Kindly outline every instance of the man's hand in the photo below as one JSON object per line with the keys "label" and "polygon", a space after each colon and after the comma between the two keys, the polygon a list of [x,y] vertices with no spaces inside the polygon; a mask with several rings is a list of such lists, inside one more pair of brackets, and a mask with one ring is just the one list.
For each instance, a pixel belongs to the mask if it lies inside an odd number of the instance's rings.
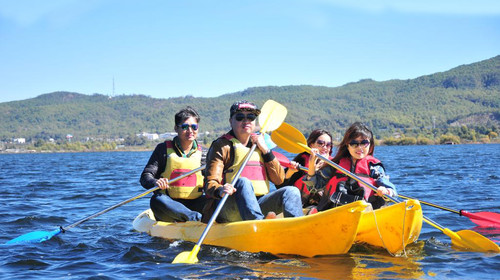
{"label": "man's hand", "polygon": [[168,179],[166,178],[161,178],[157,180],[156,184],[160,189],[164,190],[169,188]]}

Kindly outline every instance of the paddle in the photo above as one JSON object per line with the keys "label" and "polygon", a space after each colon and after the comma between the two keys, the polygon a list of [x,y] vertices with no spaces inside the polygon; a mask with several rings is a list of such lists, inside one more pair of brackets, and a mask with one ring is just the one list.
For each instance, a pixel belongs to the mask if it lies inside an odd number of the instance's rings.
{"label": "paddle", "polygon": [[[138,195],[121,202],[105,209],[65,227],[59,227],[59,229],[52,231],[36,231],[25,234],[20,236],[5,243],[6,244],[10,245],[14,244],[42,242],[48,240],[57,235],[77,226],[82,223],[96,217],[125,204],[142,197],[150,193],[159,189],[159,187],[155,187]],[[169,184],[173,183],[181,179],[191,175],[204,169],[206,166],[201,166],[173,179],[169,181]]]}
{"label": "paddle", "polygon": [[[492,212],[479,212],[475,213],[469,212],[465,210],[456,210],[452,209],[425,201],[418,200],[423,204],[458,214],[461,216],[465,216],[469,218],[473,222],[482,227],[500,227],[500,214]],[[287,167],[292,167],[288,158],[284,155],[278,152],[274,152],[275,156],[279,159],[281,165]],[[307,172],[309,169],[299,164],[298,169]],[[416,199],[414,198],[402,195],[399,195],[400,198],[407,199]]]}
{"label": "paddle", "polygon": [[[482,227],[500,227],[500,214],[492,212],[469,212],[465,210],[456,210],[452,209],[432,203],[420,200],[421,203],[430,206],[458,214],[462,216],[468,217],[471,221],[478,225]],[[413,198],[401,195],[398,196],[405,199],[413,199]]]}
{"label": "paddle", "polygon": [[[278,160],[282,166],[290,168],[293,168],[291,164],[291,161],[284,155],[276,151],[273,152],[275,156]],[[300,170],[307,172],[308,170],[309,169],[301,165],[299,165],[298,168]]]}
{"label": "paddle", "polygon": [[[435,227],[451,238],[453,247],[463,250],[468,250],[482,252],[500,252],[500,247],[489,239],[476,232],[468,230],[462,230],[456,233],[446,228],[444,228],[430,219],[424,216],[423,219],[430,225]],[[301,132],[292,126],[284,122],[278,129],[273,132],[271,136],[273,141],[281,148],[291,153],[299,153],[304,152],[312,153],[311,148],[307,146],[306,139]],[[371,189],[376,191],[376,187],[375,187],[359,178],[359,177],[319,154],[314,154],[318,157],[342,173]],[[389,196],[383,196],[397,204],[397,200]]]}
{"label": "paddle", "polygon": [[[263,133],[274,130],[282,124],[287,114],[287,109],[282,105],[272,100],[268,100],[264,104],[258,117],[258,121],[261,128],[259,133]],[[228,197],[227,193],[224,193],[202,234],[192,250],[182,252],[176,256],[172,263],[185,263],[192,264],[198,262],[197,254],[198,254],[201,245],[207,234],[221,210]],[[235,185],[241,174],[245,166],[250,158],[256,147],[256,144],[253,144],[232,181],[231,184]]]}

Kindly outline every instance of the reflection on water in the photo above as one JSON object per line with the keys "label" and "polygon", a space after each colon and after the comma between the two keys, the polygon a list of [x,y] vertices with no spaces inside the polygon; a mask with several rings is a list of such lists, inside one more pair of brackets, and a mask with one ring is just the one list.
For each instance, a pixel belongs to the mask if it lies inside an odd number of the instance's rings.
{"label": "reflection on water", "polygon": [[418,242],[407,247],[407,257],[393,257],[374,248],[370,248],[363,245],[357,245],[355,250],[362,251],[368,251],[373,250],[376,254],[356,253],[352,253],[344,255],[326,256],[311,258],[290,258],[284,257],[264,263],[246,263],[245,266],[253,270],[253,275],[262,278],[275,278],[304,277],[318,279],[353,279],[353,280],[398,278],[401,279],[415,279],[423,277],[425,274],[419,262],[424,258],[424,242]]}
{"label": "reflection on water", "polygon": [[[394,257],[387,255],[379,254],[367,256],[368,255],[353,254],[352,256],[356,263],[356,264],[353,270],[351,279],[385,279],[389,278],[408,279],[417,279],[425,275],[425,274],[419,261],[423,259],[423,250],[424,242],[419,242],[407,249],[407,257]],[[419,252],[419,254],[415,254],[413,253]]]}

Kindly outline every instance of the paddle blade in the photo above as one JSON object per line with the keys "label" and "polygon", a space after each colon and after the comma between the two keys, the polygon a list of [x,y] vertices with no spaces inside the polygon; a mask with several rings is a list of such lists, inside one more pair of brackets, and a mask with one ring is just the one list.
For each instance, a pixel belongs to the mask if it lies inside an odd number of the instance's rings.
{"label": "paddle blade", "polygon": [[271,100],[267,100],[264,104],[258,117],[258,120],[260,128],[260,132],[263,133],[273,131],[279,127],[283,122],[286,117],[287,113],[287,109],[281,104],[275,101]]}
{"label": "paddle blade", "polygon": [[44,242],[44,241],[48,240],[62,232],[61,228],[56,230],[52,231],[36,231],[25,234],[20,236],[5,243],[7,245],[19,244],[34,243]]}
{"label": "paddle blade", "polygon": [[288,152],[297,154],[306,151],[311,150],[307,146],[307,141],[301,132],[292,126],[284,122],[276,130],[271,133],[271,138],[279,147]]}
{"label": "paddle blade", "polygon": [[273,153],[283,167],[291,167],[290,160],[284,155],[278,152],[274,151],[273,152]]}
{"label": "paddle blade", "polygon": [[478,225],[482,227],[500,227],[500,214],[491,212],[484,212],[470,213],[466,211],[463,210],[459,212],[462,214],[460,215],[468,217],[471,221]]}
{"label": "paddle blade", "polygon": [[193,264],[198,262],[198,260],[197,255],[200,249],[200,247],[199,245],[195,245],[192,251],[186,251],[182,252],[176,256],[176,258],[171,262],[174,263],[182,263]]}
{"label": "paddle blade", "polygon": [[453,247],[460,250],[480,252],[487,252],[500,253],[500,247],[495,243],[489,239],[482,235],[476,232],[469,230],[461,230],[451,235],[445,232],[451,238]]}

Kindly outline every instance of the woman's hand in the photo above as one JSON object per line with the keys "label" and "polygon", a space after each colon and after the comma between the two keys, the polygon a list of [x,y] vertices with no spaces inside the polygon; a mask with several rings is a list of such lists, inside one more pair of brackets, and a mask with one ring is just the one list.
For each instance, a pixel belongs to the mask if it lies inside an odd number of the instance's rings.
{"label": "woman's hand", "polygon": [[299,165],[299,163],[291,160],[290,165],[285,174],[285,179],[287,179],[289,178],[298,171]]}
{"label": "woman's hand", "polygon": [[169,188],[168,179],[166,178],[161,178],[156,181],[156,184],[160,189],[165,190]]}
{"label": "woman's hand", "polygon": [[383,197],[384,195],[391,196],[391,192],[390,189],[389,189],[385,187],[382,186],[377,188],[377,194],[375,195]]}
{"label": "woman's hand", "polygon": [[312,147],[311,152],[309,159],[309,169],[308,174],[309,176],[313,176],[314,175],[316,170],[317,170],[316,159],[317,159],[316,154],[320,152],[319,151],[317,148],[313,148]]}
{"label": "woman's hand", "polygon": [[325,166],[325,161],[322,160],[318,158],[317,162],[316,160],[315,171],[317,171],[321,169]]}
{"label": "woman's hand", "polygon": [[297,172],[299,169],[299,163],[295,161],[291,161],[290,164],[289,170],[293,171],[293,173]]}

